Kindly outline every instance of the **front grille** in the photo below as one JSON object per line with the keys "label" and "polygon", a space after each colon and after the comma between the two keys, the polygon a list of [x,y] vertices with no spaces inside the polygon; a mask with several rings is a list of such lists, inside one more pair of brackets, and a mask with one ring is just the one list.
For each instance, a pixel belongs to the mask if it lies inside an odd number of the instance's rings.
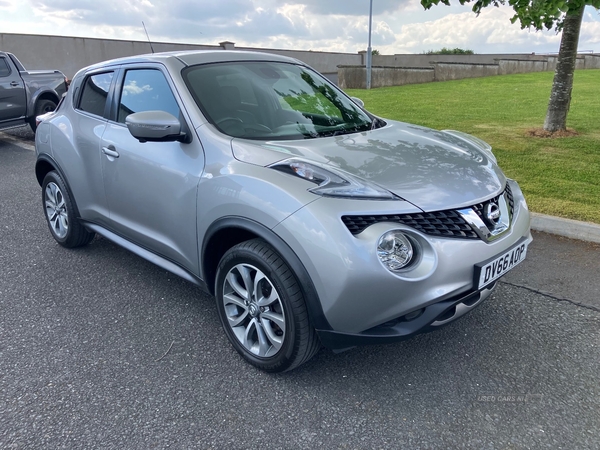
{"label": "front grille", "polygon": [[505,194],[509,205],[510,215],[512,217],[514,209],[514,201],[510,187],[508,183],[506,183],[505,191],[493,198],[481,203],[472,206],[472,208],[485,223],[488,222],[484,215],[484,209],[487,204],[492,202],[497,204],[500,197]]}
{"label": "front grille", "polygon": [[477,235],[474,231],[456,211],[452,210],[427,213],[418,213],[395,215],[348,216],[343,216],[342,220],[352,234],[355,235],[360,233],[369,226],[381,222],[393,222],[402,224],[410,227],[429,235],[441,237],[471,239],[478,239]]}
{"label": "front grille", "polygon": [[507,183],[505,189],[506,197],[508,201],[509,204],[510,214],[512,218],[514,211],[514,200],[513,196],[512,191],[508,182]]}
{"label": "front grille", "polygon": [[[470,239],[479,239],[479,236],[457,211],[452,210],[432,212],[390,215],[342,216],[342,220],[346,226],[353,235],[357,235],[363,231],[368,227],[379,222],[390,222],[399,223],[415,229],[425,234],[440,237]],[[498,203],[499,197],[505,194],[508,202],[511,218],[514,210],[514,199],[509,184],[507,183],[504,192],[493,198],[481,203],[476,204],[471,207],[478,215],[484,223],[488,223],[483,214],[486,205],[491,202]]]}

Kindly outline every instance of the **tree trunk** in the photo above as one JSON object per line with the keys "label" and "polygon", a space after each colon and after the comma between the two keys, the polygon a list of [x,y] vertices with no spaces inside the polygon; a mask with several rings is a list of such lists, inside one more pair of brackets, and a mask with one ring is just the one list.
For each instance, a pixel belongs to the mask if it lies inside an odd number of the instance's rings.
{"label": "tree trunk", "polygon": [[564,24],[558,57],[546,118],[544,124],[544,130],[552,132],[566,129],[566,124],[567,116],[570,104],[574,73],[576,62],[578,43],[585,5],[582,5],[579,10],[569,11],[565,19]]}

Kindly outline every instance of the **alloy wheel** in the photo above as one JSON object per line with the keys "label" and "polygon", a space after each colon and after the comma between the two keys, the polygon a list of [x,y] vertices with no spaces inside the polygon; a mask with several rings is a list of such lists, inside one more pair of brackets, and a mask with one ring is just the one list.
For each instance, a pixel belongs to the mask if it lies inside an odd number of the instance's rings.
{"label": "alloy wheel", "polygon": [[286,327],[285,315],[280,295],[269,278],[260,270],[250,264],[237,264],[228,271],[223,284],[223,302],[227,323],[238,340],[248,352],[260,357],[271,357],[277,354],[281,348],[285,339]]}
{"label": "alloy wheel", "polygon": [[68,219],[68,215],[65,200],[62,192],[57,184],[53,182],[51,182],[46,185],[44,203],[47,216],[52,230],[58,238],[62,239],[67,235],[69,226]]}

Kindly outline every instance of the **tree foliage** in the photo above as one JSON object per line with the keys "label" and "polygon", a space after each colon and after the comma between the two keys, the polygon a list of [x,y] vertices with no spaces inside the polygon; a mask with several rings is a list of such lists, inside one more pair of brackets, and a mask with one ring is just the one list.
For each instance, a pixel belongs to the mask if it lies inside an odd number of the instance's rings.
{"label": "tree foliage", "polygon": [[430,55],[470,55],[475,54],[473,50],[457,48],[452,49],[450,48],[443,47],[442,49],[438,50],[431,50],[423,52],[423,54]]}
{"label": "tree foliage", "polygon": [[[550,29],[554,28],[558,31],[562,30],[566,13],[580,10],[588,4],[596,8],[600,8],[600,0],[459,0],[461,5],[472,4],[472,11],[478,14],[485,8],[489,6],[495,6],[508,5],[513,8],[515,14],[511,19],[512,24],[519,20],[521,28],[533,28],[536,30]],[[421,0],[422,7],[429,10],[432,6],[442,4],[449,6],[451,0]]]}

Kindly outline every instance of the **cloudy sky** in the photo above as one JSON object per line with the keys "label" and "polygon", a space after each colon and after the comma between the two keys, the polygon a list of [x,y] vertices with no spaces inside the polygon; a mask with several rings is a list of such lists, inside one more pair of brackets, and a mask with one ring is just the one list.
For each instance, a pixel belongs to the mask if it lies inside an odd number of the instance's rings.
{"label": "cloudy sky", "polygon": [[[0,0],[0,32],[140,40],[146,40],[141,21],[145,23],[152,40],[159,42],[180,42],[215,45],[224,40],[233,41],[239,46],[351,52],[367,49],[369,0],[83,0]],[[372,46],[383,54],[406,53],[418,53],[443,47],[457,47],[473,50],[477,53],[558,52],[560,36],[553,32],[530,32],[510,23],[511,8],[489,8],[477,17],[468,7],[454,6],[437,6],[425,12],[418,0],[374,0]],[[589,6],[586,10],[579,46],[579,50],[600,52],[600,13]]]}

